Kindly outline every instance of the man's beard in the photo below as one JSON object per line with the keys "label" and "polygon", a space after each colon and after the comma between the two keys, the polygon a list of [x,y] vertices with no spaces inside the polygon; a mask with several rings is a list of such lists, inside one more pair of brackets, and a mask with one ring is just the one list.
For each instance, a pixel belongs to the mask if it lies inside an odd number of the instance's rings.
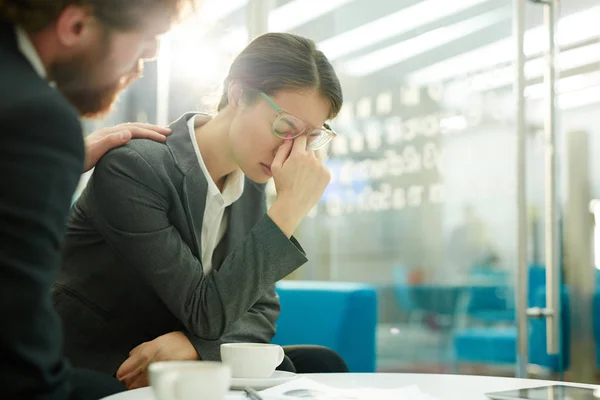
{"label": "man's beard", "polygon": [[139,61],[134,69],[114,82],[102,85],[102,76],[107,75],[105,59],[109,51],[107,43],[103,43],[95,49],[66,61],[57,62],[49,68],[49,78],[55,83],[57,88],[79,112],[81,116],[88,118],[95,118],[103,116],[110,111],[120,92],[141,76],[143,68],[143,61]]}

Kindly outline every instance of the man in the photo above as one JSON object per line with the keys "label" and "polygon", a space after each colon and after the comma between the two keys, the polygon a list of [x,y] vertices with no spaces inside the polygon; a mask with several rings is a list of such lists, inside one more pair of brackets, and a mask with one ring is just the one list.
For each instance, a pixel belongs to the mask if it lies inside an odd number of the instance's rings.
{"label": "man", "polygon": [[[106,112],[119,92],[140,75],[143,61],[155,57],[160,35],[167,31],[187,0],[0,0],[0,129],[2,140],[0,148],[0,358],[0,398],[47,399],[96,399],[122,390],[123,386],[110,377],[70,368],[62,355],[62,335],[59,318],[52,306],[50,288],[60,268],[60,250],[72,196],[84,165],[84,148],[79,116],[93,117]],[[161,141],[169,131],[140,124],[130,124],[93,133],[86,139],[87,159],[84,169],[89,169],[110,148],[123,144],[133,137],[148,137]]]}

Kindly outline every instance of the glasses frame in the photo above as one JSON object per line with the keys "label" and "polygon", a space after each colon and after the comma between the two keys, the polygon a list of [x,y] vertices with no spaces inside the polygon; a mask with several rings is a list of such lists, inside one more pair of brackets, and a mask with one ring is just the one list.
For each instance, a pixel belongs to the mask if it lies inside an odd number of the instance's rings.
{"label": "glasses frame", "polygon": [[[331,142],[338,134],[326,123],[320,128],[315,128],[300,118],[293,115],[285,111],[275,103],[272,98],[263,92],[258,92],[276,112],[278,115],[272,124],[272,133],[277,137],[283,139],[294,139],[310,131],[319,130],[327,134],[325,141],[317,145],[308,144],[311,150],[317,150],[322,148]],[[287,115],[300,120],[306,123],[307,128],[300,132],[294,136],[283,136],[277,133],[276,126],[281,119],[286,116]]]}

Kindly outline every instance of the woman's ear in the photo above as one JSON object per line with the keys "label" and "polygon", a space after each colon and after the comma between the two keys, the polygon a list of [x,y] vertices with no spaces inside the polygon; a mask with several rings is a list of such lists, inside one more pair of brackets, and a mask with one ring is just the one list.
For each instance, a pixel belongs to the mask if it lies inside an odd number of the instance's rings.
{"label": "woman's ear", "polygon": [[235,108],[243,108],[244,105],[242,100],[243,90],[242,86],[235,82],[229,83],[228,92],[228,104]]}

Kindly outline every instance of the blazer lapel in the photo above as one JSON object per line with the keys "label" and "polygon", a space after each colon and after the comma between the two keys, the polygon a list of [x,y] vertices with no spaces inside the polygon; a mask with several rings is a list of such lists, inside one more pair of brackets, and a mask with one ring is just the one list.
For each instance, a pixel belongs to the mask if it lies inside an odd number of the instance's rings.
{"label": "blazer lapel", "polygon": [[234,207],[237,202],[228,208],[229,214],[227,228],[225,236],[216,247],[212,257],[212,265],[214,270],[218,271],[229,253],[244,239],[243,233],[247,232],[241,229],[242,222],[240,213],[233,211],[239,207]]}
{"label": "blazer lapel", "polygon": [[240,206],[240,201],[238,200],[231,205],[228,209],[228,216],[227,229],[224,237],[218,245],[213,254],[212,261],[213,269],[218,270],[219,269],[227,255],[243,240],[247,231],[245,228],[245,215]]}
{"label": "blazer lapel", "polygon": [[206,198],[208,187],[207,181],[200,167],[189,132],[188,123],[191,118],[201,113],[187,113],[170,125],[172,133],[167,140],[167,145],[170,147],[172,154],[184,175],[183,182],[183,198],[185,211],[190,225],[190,229],[193,241],[192,250],[196,257],[201,261],[201,236],[204,212],[206,204]]}
{"label": "blazer lapel", "polygon": [[195,247],[194,255],[200,260],[202,259],[201,233],[202,231],[203,219],[206,203],[207,183],[205,179],[199,178],[199,176],[202,176],[202,171],[198,167],[198,174],[185,175],[183,183],[184,205],[190,225],[193,240]]}
{"label": "blazer lapel", "polygon": [[243,196],[232,204],[228,209],[228,217],[227,230],[225,236],[221,241],[213,253],[212,264],[216,271],[220,267],[227,255],[238,245],[242,242],[247,234],[263,215],[265,210],[263,210],[263,203],[264,199],[262,193],[255,188],[255,184],[246,178]]}

